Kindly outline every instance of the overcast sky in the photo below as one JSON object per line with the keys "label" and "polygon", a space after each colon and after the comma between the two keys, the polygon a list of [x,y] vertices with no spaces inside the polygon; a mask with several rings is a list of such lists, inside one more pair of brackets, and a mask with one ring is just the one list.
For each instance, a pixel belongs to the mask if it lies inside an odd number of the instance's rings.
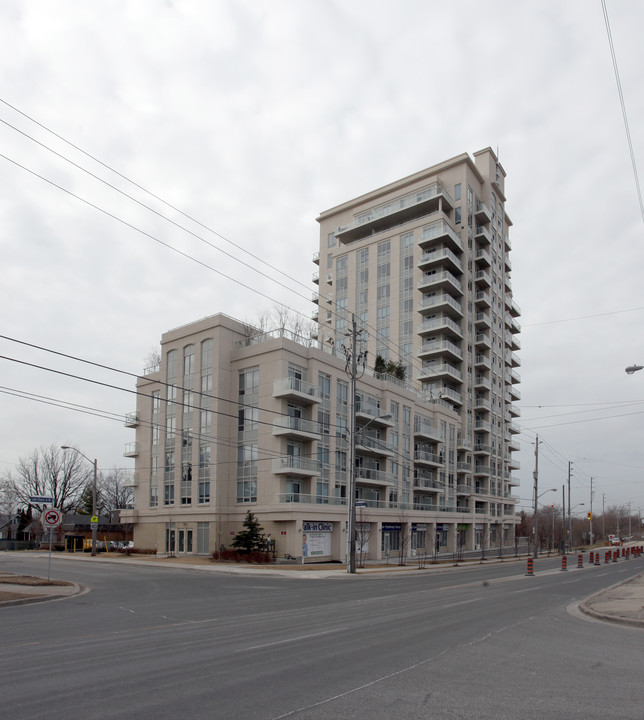
{"label": "overcast sky", "polygon": [[[531,503],[535,432],[540,435],[540,489],[558,488],[540,501],[560,503],[569,460],[573,462],[572,504],[590,503],[590,478],[594,477],[594,508],[627,503],[644,510],[644,371],[627,377],[624,366],[644,362],[644,227],[600,0],[474,1],[187,0],[176,1],[1,0],[0,41],[3,51],[0,89],[0,274],[2,335],[137,374],[164,331],[219,311],[249,321],[278,301],[310,317],[314,252],[319,248],[317,216],[322,210],[453,156],[493,147],[506,171],[507,211],[514,224],[511,230],[514,297],[522,310],[520,507]],[[3,359],[0,363],[0,474],[38,446],[74,444],[103,468],[134,466],[121,453],[135,432],[123,427],[122,415],[136,408],[136,396]],[[643,2],[606,1],[636,161],[644,173]],[[133,379],[0,339],[0,355],[134,390]],[[109,419],[6,394],[8,389],[84,406]],[[191,235],[106,186],[67,161],[79,165],[191,231]],[[138,188],[84,154],[82,150],[138,184]],[[143,189],[175,206],[171,210]]]}

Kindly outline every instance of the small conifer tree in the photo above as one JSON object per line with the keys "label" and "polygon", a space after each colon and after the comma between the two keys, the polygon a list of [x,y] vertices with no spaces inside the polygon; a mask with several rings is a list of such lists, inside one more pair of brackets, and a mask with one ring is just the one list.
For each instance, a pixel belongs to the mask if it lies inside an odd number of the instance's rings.
{"label": "small conifer tree", "polygon": [[263,533],[263,529],[255,515],[249,510],[243,522],[243,526],[245,529],[238,532],[231,543],[233,547],[246,553],[265,550],[266,543],[266,539]]}

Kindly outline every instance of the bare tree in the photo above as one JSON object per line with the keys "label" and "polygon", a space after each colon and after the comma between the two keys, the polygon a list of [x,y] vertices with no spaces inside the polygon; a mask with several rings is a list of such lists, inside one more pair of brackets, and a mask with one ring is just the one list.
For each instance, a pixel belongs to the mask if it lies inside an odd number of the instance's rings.
{"label": "bare tree", "polygon": [[408,525],[406,513],[401,509],[398,519],[400,525],[399,538],[399,565],[405,565],[409,540]]}
{"label": "bare tree", "polygon": [[159,347],[151,347],[148,353],[144,359],[144,366],[146,369],[159,368],[161,364],[161,353]]}
{"label": "bare tree", "polygon": [[257,321],[252,324],[245,321],[244,325],[249,328],[254,328],[254,334],[276,330],[282,331],[298,337],[301,342],[303,340],[311,343],[318,325],[313,321],[283,305],[277,304],[266,310],[259,312]]}
{"label": "bare tree", "polygon": [[102,473],[99,484],[101,498],[104,511],[120,509],[125,509],[131,506],[134,500],[134,493],[133,488],[130,484],[132,479],[130,472],[122,468],[114,467],[104,475]]}
{"label": "bare tree", "polygon": [[359,567],[365,567],[364,562],[368,549],[368,544],[370,535],[371,527],[366,516],[366,512],[364,507],[360,506],[358,509],[356,527],[356,543],[359,556]]}
{"label": "bare tree", "polygon": [[20,458],[15,472],[8,472],[3,477],[3,481],[8,485],[18,504],[33,507],[41,511],[46,507],[42,504],[29,502],[31,496],[45,496],[52,497],[54,506],[65,513],[76,508],[86,484],[94,471],[78,453],[66,452],[54,445],[34,450],[28,457]]}

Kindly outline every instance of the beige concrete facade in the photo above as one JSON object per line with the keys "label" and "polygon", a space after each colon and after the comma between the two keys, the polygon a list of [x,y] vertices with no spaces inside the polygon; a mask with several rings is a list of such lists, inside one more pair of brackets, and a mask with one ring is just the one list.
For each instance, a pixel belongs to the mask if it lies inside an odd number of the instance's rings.
{"label": "beige concrete facade", "polygon": [[[356,489],[358,544],[366,560],[431,552],[491,548],[514,543],[513,459],[518,375],[518,308],[512,299],[509,230],[511,223],[505,211],[504,172],[489,148],[470,157],[465,154],[320,214],[320,249],[316,256],[317,339],[297,338],[282,330],[264,334],[221,314],[166,332],[161,341],[161,364],[139,380],[137,410],[127,420],[136,430],[136,441],[125,453],[136,458],[134,508],[125,519],[134,522],[135,546],[179,554],[206,554],[221,546],[228,547],[249,509],[256,514],[279,555],[305,556],[305,561],[346,559],[347,492],[351,401],[343,347],[354,319],[368,362],[356,385]],[[404,381],[373,370],[375,357],[404,366]]]}

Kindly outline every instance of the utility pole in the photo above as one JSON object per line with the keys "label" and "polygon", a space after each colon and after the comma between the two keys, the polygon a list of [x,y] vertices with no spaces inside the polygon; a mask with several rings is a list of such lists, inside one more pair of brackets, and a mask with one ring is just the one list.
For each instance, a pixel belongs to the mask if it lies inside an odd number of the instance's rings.
{"label": "utility pole", "polygon": [[538,458],[539,438],[537,433],[535,447],[535,469],[533,474],[534,482],[534,536],[535,534],[534,543],[535,541],[534,550],[534,558],[536,559],[538,555]]}
{"label": "utility pole", "polygon": [[605,493],[603,493],[602,496],[602,538],[606,538],[605,529]]}
{"label": "utility pole", "polygon": [[566,486],[562,485],[562,524],[563,554],[566,554],[566,547],[567,543],[566,538],[566,504],[565,487]]}
{"label": "utility pole", "polygon": [[592,513],[593,507],[593,479],[591,476],[590,481],[590,503],[589,526],[589,544],[592,545],[593,543],[593,511]]}
{"label": "utility pole", "polygon": [[568,532],[569,536],[568,540],[569,544],[569,551],[572,552],[572,527],[571,504],[571,469],[572,463],[570,460],[568,463]]}
{"label": "utility pole", "polygon": [[354,575],[356,571],[356,513],[355,506],[356,466],[356,380],[358,379],[359,367],[361,367],[360,378],[365,372],[367,352],[357,352],[358,331],[355,317],[352,313],[351,330],[348,334],[350,341],[349,347],[343,346],[346,359],[345,372],[349,375],[350,385],[350,415],[349,426],[350,438],[349,471],[347,494],[348,515],[347,524],[347,572]]}

